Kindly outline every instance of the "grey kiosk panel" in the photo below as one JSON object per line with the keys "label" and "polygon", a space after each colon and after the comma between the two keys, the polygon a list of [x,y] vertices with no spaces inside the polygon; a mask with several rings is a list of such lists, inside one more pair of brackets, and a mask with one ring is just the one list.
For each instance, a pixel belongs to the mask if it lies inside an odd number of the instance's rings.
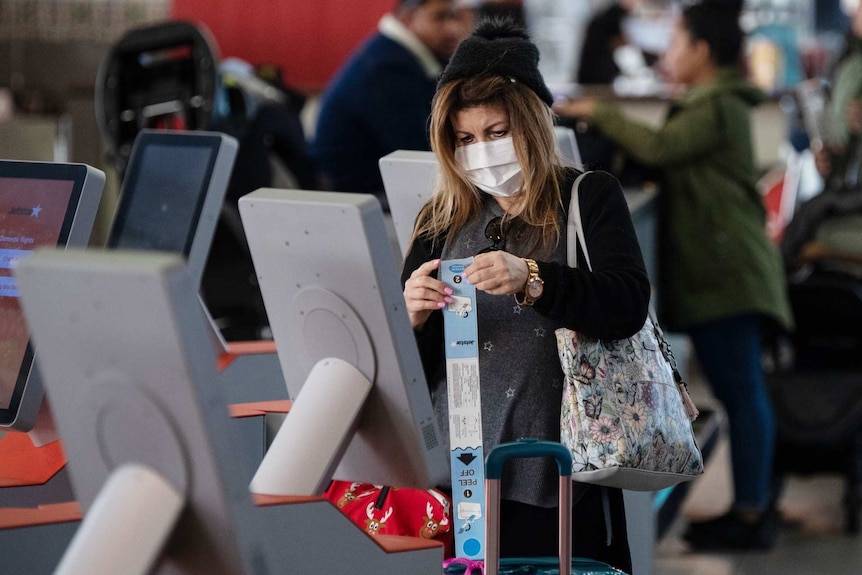
{"label": "grey kiosk panel", "polygon": [[290,397],[296,398],[312,366],[324,357],[337,357],[357,367],[373,384],[356,431],[335,473],[336,478],[382,484],[420,487],[438,485],[448,478],[448,454],[440,437],[412,328],[409,322],[392,249],[385,230],[381,205],[372,195],[262,188],[240,199],[239,208]]}

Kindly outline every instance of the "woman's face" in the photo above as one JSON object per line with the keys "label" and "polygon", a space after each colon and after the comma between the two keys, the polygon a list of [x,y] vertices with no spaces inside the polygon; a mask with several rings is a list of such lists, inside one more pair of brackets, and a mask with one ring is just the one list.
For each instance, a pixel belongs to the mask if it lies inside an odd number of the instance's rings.
{"label": "woman's face", "polygon": [[511,136],[509,116],[505,108],[498,104],[488,104],[464,109],[455,113],[452,118],[452,126],[455,134],[456,144],[459,147],[475,143],[502,139]]}
{"label": "woman's face", "polygon": [[669,45],[662,59],[662,65],[671,82],[684,84],[688,85],[694,83],[704,65],[708,64],[708,49],[705,42],[693,40],[688,30],[684,28],[681,19],[677,19],[673,27]]}

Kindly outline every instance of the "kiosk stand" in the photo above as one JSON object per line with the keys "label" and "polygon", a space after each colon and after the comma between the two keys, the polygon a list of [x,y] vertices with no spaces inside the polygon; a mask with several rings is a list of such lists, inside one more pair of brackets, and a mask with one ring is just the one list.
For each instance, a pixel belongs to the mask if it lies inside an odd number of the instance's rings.
{"label": "kiosk stand", "polygon": [[19,264],[16,272],[48,392],[55,404],[55,416],[68,456],[72,485],[85,517],[59,566],[60,573],[242,573],[313,572],[440,573],[442,545],[413,538],[387,537],[370,538],[326,500],[319,498],[253,498],[248,489],[250,476],[237,460],[242,457],[217,380],[217,349],[197,298],[197,290],[180,255],[149,252],[38,250]]}

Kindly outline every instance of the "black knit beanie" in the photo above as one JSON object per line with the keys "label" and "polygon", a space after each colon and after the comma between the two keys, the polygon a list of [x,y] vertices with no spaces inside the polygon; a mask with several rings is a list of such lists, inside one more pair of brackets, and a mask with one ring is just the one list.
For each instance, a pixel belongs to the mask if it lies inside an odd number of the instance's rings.
{"label": "black knit beanie", "polygon": [[553,104],[554,98],[545,84],[538,67],[540,55],[538,49],[531,41],[527,33],[510,19],[493,18],[483,21],[470,36],[461,41],[439,79],[438,87],[455,80],[482,75],[499,76],[513,79],[527,86],[549,106]]}

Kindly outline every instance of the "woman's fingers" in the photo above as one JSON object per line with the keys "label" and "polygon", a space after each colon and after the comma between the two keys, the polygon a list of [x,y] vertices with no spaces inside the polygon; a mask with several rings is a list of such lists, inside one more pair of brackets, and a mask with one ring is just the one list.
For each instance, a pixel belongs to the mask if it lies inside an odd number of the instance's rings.
{"label": "woman's fingers", "polygon": [[405,293],[415,300],[433,300],[437,301],[442,300],[453,292],[442,282],[431,276],[434,271],[439,268],[440,259],[428,261],[424,263],[413,272],[405,284]]}
{"label": "woman's fingers", "polygon": [[[493,295],[510,295],[522,291],[529,273],[526,262],[521,258],[505,251],[493,251],[475,256],[472,263],[464,270],[464,278],[477,289]],[[452,301],[452,289],[431,275],[440,267],[440,260],[434,260],[424,263],[416,269],[405,283],[404,297],[409,317],[414,328],[421,327],[433,311],[444,307]]]}
{"label": "woman's fingers", "polygon": [[469,283],[480,290],[493,295],[508,295],[522,291],[528,275],[527,263],[521,258],[504,251],[494,251],[477,255],[465,271],[465,275]]}
{"label": "woman's fingers", "polygon": [[405,282],[404,293],[405,302],[411,322],[414,328],[422,327],[432,311],[443,307],[452,300],[451,296],[452,290],[442,282],[430,276],[440,266],[440,259],[426,262],[413,271],[409,279]]}
{"label": "woman's fingers", "polygon": [[433,259],[435,260],[430,260],[422,264],[412,272],[411,279],[416,277],[425,276],[430,276],[435,270],[439,268],[440,264],[440,259]]}

